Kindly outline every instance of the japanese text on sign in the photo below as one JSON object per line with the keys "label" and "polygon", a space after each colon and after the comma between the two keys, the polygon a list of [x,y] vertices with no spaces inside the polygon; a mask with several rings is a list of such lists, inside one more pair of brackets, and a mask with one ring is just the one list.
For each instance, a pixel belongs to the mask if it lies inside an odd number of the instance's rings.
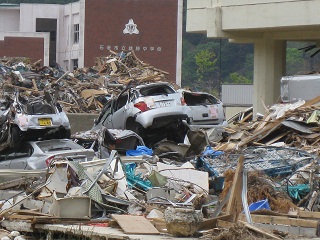
{"label": "japanese text on sign", "polygon": [[144,47],[138,46],[116,46],[106,45],[100,45],[100,50],[106,50],[123,51],[151,51],[151,52],[155,51],[160,52],[162,51],[162,47],[156,47],[150,46],[152,47],[142,46]]}

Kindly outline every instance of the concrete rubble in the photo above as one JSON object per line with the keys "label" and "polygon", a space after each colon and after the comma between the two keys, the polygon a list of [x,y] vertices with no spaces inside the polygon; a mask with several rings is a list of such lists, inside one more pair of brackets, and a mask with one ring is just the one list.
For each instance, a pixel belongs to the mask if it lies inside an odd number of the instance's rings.
{"label": "concrete rubble", "polygon": [[[164,140],[151,149],[144,146],[141,137],[130,131],[109,130],[115,139],[115,149],[111,150],[108,157],[101,157],[102,130],[78,133],[72,136],[73,140],[96,151],[95,159],[85,162],[78,162],[62,157],[51,162],[46,169],[34,170],[0,169],[0,197],[1,239],[64,239],[74,236],[84,239],[165,239],[246,239],[249,235],[254,238],[288,239],[299,236],[310,237],[319,237],[320,197],[319,152],[320,148],[319,119],[320,96],[307,102],[300,101],[292,104],[277,104],[266,109],[266,113],[255,119],[251,108],[229,119],[229,126],[219,133],[214,129],[190,129],[187,133],[183,144]],[[165,81],[166,73],[142,62],[133,53],[121,54],[112,53],[109,57],[97,59],[95,68],[75,70],[72,74],[58,68],[41,67],[36,63],[22,63],[20,59],[1,59],[0,78],[4,95],[14,89],[26,90],[36,94],[47,89],[57,90],[51,93],[69,112],[99,112],[107,96],[118,93],[120,85],[131,83],[138,84],[150,81]]]}

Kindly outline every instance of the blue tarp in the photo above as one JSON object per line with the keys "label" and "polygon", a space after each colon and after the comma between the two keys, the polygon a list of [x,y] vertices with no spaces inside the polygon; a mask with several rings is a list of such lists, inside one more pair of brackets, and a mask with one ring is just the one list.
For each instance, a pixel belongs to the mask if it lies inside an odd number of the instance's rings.
{"label": "blue tarp", "polygon": [[137,166],[137,164],[135,163],[127,163],[126,165],[125,163],[126,178],[129,186],[131,187],[135,187],[143,190],[146,191],[151,188],[153,188],[152,184],[149,180],[145,180],[141,178],[141,174],[136,175],[135,173],[135,169]]}
{"label": "blue tarp", "polygon": [[145,146],[137,146],[136,150],[127,150],[126,152],[126,156],[133,156],[150,155],[150,157],[153,153],[153,150]]}
{"label": "blue tarp", "polygon": [[207,146],[202,155],[203,156],[208,156],[213,157],[218,156],[224,154],[224,152],[222,151],[215,151],[215,150],[210,147],[212,146]]}

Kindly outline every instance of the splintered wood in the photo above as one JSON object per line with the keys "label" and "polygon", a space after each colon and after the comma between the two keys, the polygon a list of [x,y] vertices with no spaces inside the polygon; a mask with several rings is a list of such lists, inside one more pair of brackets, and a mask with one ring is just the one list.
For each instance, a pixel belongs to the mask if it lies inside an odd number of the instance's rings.
{"label": "splintered wood", "polygon": [[302,101],[290,104],[277,104],[270,107],[262,118],[258,119],[252,120],[251,115],[252,109],[250,109],[244,114],[239,114],[238,118],[234,116],[230,121],[230,126],[225,130],[230,134],[226,141],[218,143],[217,149],[228,152],[238,150],[240,150],[249,146],[267,146],[290,147],[295,147],[306,151],[310,153],[320,154],[320,110],[318,110],[320,106],[320,97],[317,97],[307,102]]}
{"label": "splintered wood", "polygon": [[[105,57],[97,57],[94,67],[88,68],[79,68],[72,71],[65,71],[59,66],[54,67],[40,66],[40,60],[32,64],[27,58],[8,58],[0,59],[0,64],[6,67],[8,71],[4,72],[0,72],[0,82],[1,88],[0,97],[13,92],[17,89],[27,91],[33,94],[37,95],[46,90],[51,92],[59,103],[62,104],[65,112],[74,113],[100,113],[104,105],[111,96],[117,96],[127,84],[136,85],[159,81],[169,82],[168,77],[169,73],[154,67],[140,60],[133,51],[116,53],[110,50],[110,55]],[[14,70],[17,66],[23,70],[19,74]]]}

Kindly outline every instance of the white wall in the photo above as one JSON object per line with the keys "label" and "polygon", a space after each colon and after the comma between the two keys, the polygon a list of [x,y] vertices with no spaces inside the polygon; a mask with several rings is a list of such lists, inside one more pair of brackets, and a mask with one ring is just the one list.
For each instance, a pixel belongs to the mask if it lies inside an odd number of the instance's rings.
{"label": "white wall", "polygon": [[[46,4],[21,4],[20,23],[20,32],[36,32],[36,18],[46,18],[57,19],[57,23],[56,60],[59,65],[65,69],[72,70],[72,59],[78,59],[79,63],[79,67],[83,67],[84,59],[84,42],[83,44],[84,36],[83,32],[84,16],[84,9],[82,16],[80,13],[80,5],[84,5],[84,0],[82,0],[79,2],[71,3],[66,5]],[[73,43],[74,36],[73,33],[73,28],[74,24],[80,24],[80,43],[76,44]]]}
{"label": "white wall", "polygon": [[[84,48],[83,47],[83,37],[81,37],[81,34],[83,34],[83,28],[82,19],[85,15],[80,15],[80,2],[74,2],[76,3],[71,3],[64,6],[63,15],[61,19],[61,31],[59,32],[60,40],[59,47],[57,47],[57,55],[58,53],[57,59],[58,63],[65,69],[72,70],[72,59],[78,59],[79,63],[79,67],[83,67],[84,60],[83,57]],[[78,43],[74,45],[74,34],[73,30],[74,24],[80,24],[80,38]]]}
{"label": "white wall", "polygon": [[6,32],[15,31],[19,31],[19,19],[20,11],[19,7],[4,7],[0,5],[0,32]]}
{"label": "white wall", "polygon": [[[20,31],[23,32],[35,32],[36,30],[36,19],[39,18],[46,18],[55,19],[59,20],[63,12],[63,5],[49,4],[23,4],[23,2],[20,6]],[[57,31],[58,33],[59,31],[59,23],[58,21]]]}

